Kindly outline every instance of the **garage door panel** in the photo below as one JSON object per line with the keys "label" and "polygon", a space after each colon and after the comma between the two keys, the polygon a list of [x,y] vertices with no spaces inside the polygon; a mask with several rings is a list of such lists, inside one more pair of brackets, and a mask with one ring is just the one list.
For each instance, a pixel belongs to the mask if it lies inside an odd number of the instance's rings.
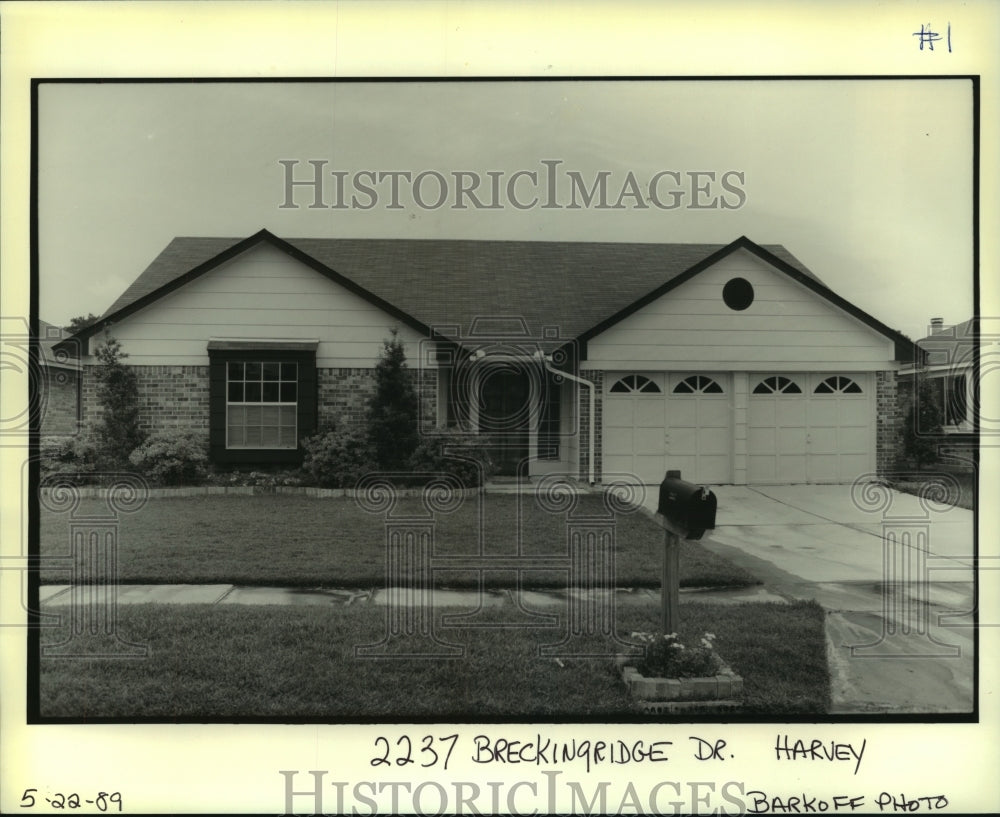
{"label": "garage door panel", "polygon": [[789,398],[777,398],[774,412],[775,424],[779,426],[807,426],[807,401],[798,396]]}
{"label": "garage door panel", "polygon": [[699,482],[714,484],[724,484],[732,482],[729,451],[723,454],[713,455],[699,455],[698,460],[698,472]]}
{"label": "garage door panel", "polygon": [[777,458],[778,465],[777,472],[779,477],[782,481],[797,482],[803,482],[807,481],[808,467],[808,459],[806,455],[802,453],[783,455]]}
{"label": "garage door panel", "polygon": [[842,427],[840,430],[839,445],[841,455],[852,454],[866,454],[869,445],[870,431],[867,427]]}
{"label": "garage door panel", "polygon": [[702,399],[696,411],[697,425],[702,428],[727,429],[731,428],[732,415],[732,409],[729,401]]}
{"label": "garage door panel", "polygon": [[837,402],[835,399],[817,397],[810,401],[808,418],[810,426],[815,427],[834,426],[838,425],[839,419],[839,414]]}
{"label": "garage door panel", "polygon": [[605,455],[631,454],[633,450],[633,431],[631,427],[626,428],[610,427],[605,430],[604,437]]}
{"label": "garage door panel", "polygon": [[662,430],[664,422],[664,407],[662,398],[652,398],[643,397],[635,399],[634,403],[635,425],[645,427],[657,427]]}
{"label": "garage door panel", "polygon": [[812,457],[809,463],[809,470],[808,474],[810,482],[830,483],[839,482],[837,458],[833,457],[820,457],[818,458]]}
{"label": "garage door panel", "polygon": [[799,455],[803,453],[806,443],[806,433],[804,428],[779,428],[775,430],[775,444],[773,449],[775,453],[783,455]]}
{"label": "garage door panel", "polygon": [[698,458],[692,455],[679,455],[669,452],[666,458],[666,470],[680,470],[683,478],[688,480],[702,482],[700,473],[696,474],[698,463]]}
{"label": "garage door panel", "polygon": [[777,429],[770,427],[753,428],[748,440],[748,452],[751,456],[766,457],[773,458],[777,448],[776,437],[777,439]]}
{"label": "garage door panel", "polygon": [[773,399],[763,400],[755,399],[751,398],[748,410],[748,422],[751,427],[774,427],[777,423],[777,407]]}
{"label": "garage door panel", "polygon": [[617,455],[605,453],[603,459],[602,467],[606,473],[625,474],[632,473],[634,466],[634,459],[631,453]]}
{"label": "garage door panel", "polygon": [[636,428],[634,434],[634,449],[637,454],[643,454],[647,455],[654,454],[662,454],[664,450],[664,432],[661,426],[658,428]]}
{"label": "garage door panel", "polygon": [[665,474],[664,459],[662,455],[653,456],[640,454],[635,456],[635,463],[634,472],[642,484],[659,484],[663,479]]}
{"label": "garage door panel", "polygon": [[821,454],[837,454],[839,450],[837,428],[814,428],[810,430],[810,441],[808,445],[808,453],[812,455]]}
{"label": "garage door panel", "polygon": [[753,483],[766,483],[776,481],[777,476],[776,471],[777,464],[776,459],[772,454],[758,455],[750,454],[748,457],[748,482]]}
{"label": "garage door panel", "polygon": [[720,429],[707,429],[703,428],[698,430],[697,437],[697,449],[700,454],[708,456],[729,456],[731,442],[727,433],[720,433]]}
{"label": "garage door panel", "polygon": [[698,425],[700,420],[698,408],[698,401],[691,399],[671,399],[669,408],[668,417],[671,429],[683,427],[694,427]]}
{"label": "garage door panel", "polygon": [[631,428],[634,423],[634,406],[633,401],[629,400],[615,399],[608,399],[605,414],[605,423],[606,427],[624,427]]}

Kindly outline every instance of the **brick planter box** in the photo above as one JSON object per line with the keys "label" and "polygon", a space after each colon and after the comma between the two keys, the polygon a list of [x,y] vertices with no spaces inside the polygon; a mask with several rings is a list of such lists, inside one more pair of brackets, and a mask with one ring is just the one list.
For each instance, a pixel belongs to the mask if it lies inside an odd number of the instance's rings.
{"label": "brick planter box", "polygon": [[626,665],[621,668],[623,679],[630,693],[636,699],[640,709],[647,712],[709,712],[739,708],[743,693],[743,679],[724,664],[715,676],[676,679],[642,676],[635,666]]}

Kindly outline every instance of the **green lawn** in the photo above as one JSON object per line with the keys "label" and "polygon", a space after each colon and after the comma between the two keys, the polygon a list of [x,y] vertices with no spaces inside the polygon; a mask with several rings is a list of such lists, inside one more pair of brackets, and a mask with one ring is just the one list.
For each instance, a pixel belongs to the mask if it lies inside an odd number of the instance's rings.
{"label": "green lawn", "polygon": [[[385,610],[369,606],[333,607],[225,607],[136,604],[119,608],[119,631],[124,639],[149,645],[152,654],[144,660],[42,659],[40,681],[41,716],[70,718],[237,719],[256,717],[397,721],[418,718],[465,722],[513,717],[560,720],[637,716],[616,667],[607,659],[557,660],[537,657],[537,645],[558,642],[565,628],[501,629],[451,629],[438,632],[450,641],[466,645],[466,655],[455,659],[357,659],[353,645],[379,642],[385,629]],[[767,715],[824,714],[830,704],[822,609],[812,601],[786,605],[752,603],[735,607],[691,602],[681,607],[681,639],[691,641],[707,631],[716,633],[719,654],[745,679],[746,712]],[[657,608],[621,607],[618,631],[656,630]],[[512,606],[487,611],[485,621],[510,621]],[[42,643],[63,641],[65,630],[43,629]]]}
{"label": "green lawn", "polygon": [[[253,585],[376,587],[385,585],[385,517],[364,512],[353,499],[320,499],[292,495],[219,496],[151,499],[138,513],[121,516],[118,561],[120,583],[231,583]],[[484,555],[517,555],[519,532],[521,553],[526,556],[566,555],[566,515],[545,512],[531,496],[484,495],[467,498],[457,512],[436,514],[435,556],[476,556],[481,542]],[[638,512],[616,517],[616,584],[625,587],[659,587],[664,531]],[[681,586],[735,586],[757,583],[753,576],[695,543],[681,543]],[[46,556],[65,556],[68,551],[69,519],[42,509],[40,529],[42,562]],[[566,585],[566,572],[525,570],[522,577],[526,586],[558,587]],[[450,571],[436,574],[439,586],[466,587],[478,583],[478,573]],[[490,571],[486,580],[493,587],[514,587],[514,571]],[[599,495],[584,495],[576,513],[599,514],[604,506]],[[421,499],[402,499],[394,512],[398,516],[422,514]],[[77,515],[108,513],[103,500],[83,499]],[[48,567],[42,570],[42,583],[66,583],[69,573]]]}

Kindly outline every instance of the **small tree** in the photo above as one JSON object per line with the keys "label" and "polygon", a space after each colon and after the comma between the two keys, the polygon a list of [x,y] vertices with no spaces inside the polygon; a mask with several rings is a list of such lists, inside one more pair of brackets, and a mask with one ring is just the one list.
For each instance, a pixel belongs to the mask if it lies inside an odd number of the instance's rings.
{"label": "small tree", "polygon": [[100,317],[92,313],[88,313],[85,317],[84,315],[73,317],[64,329],[71,334],[75,334],[80,331],[88,327],[100,319]]}
{"label": "small tree", "polygon": [[393,328],[390,338],[385,340],[375,371],[376,389],[369,405],[367,429],[368,437],[375,455],[378,467],[385,470],[401,470],[406,468],[408,461],[418,444],[418,399],[407,368],[404,347],[397,330]]}
{"label": "small tree", "polygon": [[938,462],[938,446],[942,429],[943,413],[939,399],[939,392],[933,380],[920,377],[914,398],[904,419],[903,434],[903,449],[908,458],[915,463],[918,469]]}
{"label": "small tree", "polygon": [[134,370],[122,362],[127,356],[117,339],[107,336],[104,343],[97,349],[96,356],[100,364],[95,371],[97,382],[97,398],[103,409],[103,414],[96,428],[102,456],[110,466],[120,466],[128,462],[129,455],[143,442],[144,436],[139,425],[139,405],[138,380]]}

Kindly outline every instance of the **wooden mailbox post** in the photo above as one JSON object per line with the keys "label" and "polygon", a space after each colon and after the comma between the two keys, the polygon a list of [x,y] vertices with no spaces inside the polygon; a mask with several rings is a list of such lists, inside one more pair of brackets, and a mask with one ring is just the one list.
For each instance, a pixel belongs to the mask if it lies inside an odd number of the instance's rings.
{"label": "wooden mailbox post", "polygon": [[714,529],[717,504],[716,496],[707,488],[682,481],[680,470],[667,471],[665,478],[661,484],[656,519],[665,531],[665,542],[661,578],[662,634],[677,633],[679,620],[679,552],[681,539],[699,540],[707,529]]}

